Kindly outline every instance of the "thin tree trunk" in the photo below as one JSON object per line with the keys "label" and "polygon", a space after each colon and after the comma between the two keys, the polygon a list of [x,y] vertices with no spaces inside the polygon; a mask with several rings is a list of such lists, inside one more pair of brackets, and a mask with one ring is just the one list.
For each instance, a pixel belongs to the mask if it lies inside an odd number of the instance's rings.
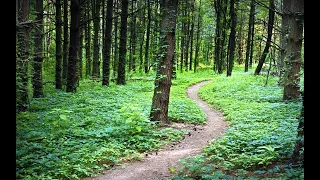
{"label": "thin tree trunk", "polygon": [[147,15],[148,21],[147,28],[146,39],[145,56],[144,65],[145,73],[148,73],[149,67],[148,69],[149,65],[149,46],[150,36],[151,20],[151,13],[150,0],[147,0],[148,4],[148,10]]}
{"label": "thin tree trunk", "polygon": [[126,83],[125,77],[126,59],[126,54],[127,50],[126,47],[127,29],[127,25],[128,7],[128,0],[122,0],[121,22],[120,38],[119,57],[118,75],[117,82],[118,85],[125,85]]}
{"label": "thin tree trunk", "polygon": [[271,43],[272,33],[274,22],[274,14],[275,16],[274,8],[275,10],[274,0],[270,0],[269,11],[269,15],[268,24],[268,33],[266,45],[263,52],[258,64],[258,65],[255,71],[254,75],[259,75],[261,71],[263,65],[265,61],[266,57],[269,52],[270,45]]}
{"label": "thin tree trunk", "polygon": [[104,56],[103,69],[103,76],[102,85],[104,85],[109,86],[110,66],[111,52],[112,34],[111,35],[112,27],[112,20],[113,4],[113,0],[108,0],[107,3],[107,12],[106,21],[105,38],[105,43],[104,43],[106,47],[105,48]]}
{"label": "thin tree trunk", "polygon": [[196,73],[196,69],[198,65],[198,61],[199,49],[200,45],[199,41],[200,37],[200,29],[201,13],[201,0],[199,2],[198,20],[197,21],[197,28],[196,43],[195,59],[194,62],[194,73]]}
{"label": "thin tree trunk", "polygon": [[254,23],[254,19],[255,5],[255,1],[253,0],[251,0],[250,10],[249,21],[248,30],[247,43],[246,50],[245,67],[245,72],[248,72],[249,63],[250,53],[252,51],[251,46],[252,41],[253,41],[252,37],[253,29],[252,27]]}
{"label": "thin tree trunk", "polygon": [[88,21],[85,28],[85,37],[86,55],[86,78],[87,78],[92,75],[91,64],[92,63],[91,58],[91,25],[90,27],[91,21],[89,21],[91,17],[90,16],[90,0],[88,0],[85,9],[86,17],[87,21]]}
{"label": "thin tree trunk", "polygon": [[[43,1],[41,0],[37,0],[36,3],[36,11],[37,15],[36,20],[38,20],[39,21],[37,27],[35,31],[35,55],[34,59],[33,68],[34,70],[32,79],[33,89],[33,97],[36,98],[40,98],[44,96],[43,92],[42,73],[43,53]],[[57,30],[60,34],[60,36],[56,36],[59,38],[59,42],[57,42],[59,47],[59,67],[58,71],[59,73],[59,77],[58,81],[60,89],[62,88],[61,79],[61,23],[60,26]],[[61,6],[60,1],[57,1],[57,5],[59,2],[60,6],[60,11],[59,15],[61,20]]]}
{"label": "thin tree trunk", "polygon": [[230,45],[229,43],[229,61],[227,72],[227,76],[231,76],[234,62],[235,47],[236,45],[235,41],[236,29],[237,21],[236,23],[237,18],[236,11],[234,5],[235,7],[235,0],[230,0],[230,8],[231,26],[231,30],[229,38]]}
{"label": "thin tree trunk", "polygon": [[168,118],[168,109],[170,92],[171,84],[171,76],[173,63],[175,44],[175,33],[177,10],[178,0],[164,0],[161,4],[162,19],[161,23],[160,40],[158,59],[157,71],[156,75],[154,92],[152,102],[151,111],[150,115],[151,121],[159,121],[161,125],[165,125],[172,124]]}
{"label": "thin tree trunk", "polygon": [[189,68],[190,72],[192,70],[192,66],[193,52],[193,39],[194,23],[195,19],[194,12],[194,6],[195,0],[194,0],[190,3],[192,3],[191,7],[192,13],[191,27],[190,34],[190,55]]}
{"label": "thin tree trunk", "polygon": [[[56,5],[55,3],[56,9],[56,75],[55,73],[56,81],[56,89],[62,89],[62,36],[61,11],[61,0],[56,0]],[[40,46],[42,47],[42,41]],[[44,28],[39,28],[41,29],[40,31]],[[42,1],[42,5],[43,7],[43,3]],[[41,51],[40,51],[41,53],[43,52]],[[39,0],[41,1],[43,0]]]}
{"label": "thin tree trunk", "polygon": [[[279,84],[282,84],[282,78],[284,70],[284,65],[285,53],[286,43],[286,39],[285,37],[287,33],[288,35],[288,25],[289,17],[286,15],[282,15],[281,28],[280,42],[279,59],[278,65],[279,77]],[[282,0],[281,7],[282,12],[284,9],[283,5],[283,1]]]}
{"label": "thin tree trunk", "polygon": [[[115,16],[114,23],[114,31],[115,35],[114,42],[114,48],[113,65],[113,70],[112,81],[116,81],[115,80],[117,76],[118,68],[119,65],[118,60],[118,16]],[[118,14],[118,0],[115,0],[115,14]]]}
{"label": "thin tree trunk", "polygon": [[100,63],[99,54],[100,50],[99,45],[99,40],[100,22],[100,8],[101,0],[94,0],[94,2],[92,6],[93,7],[94,21],[93,20],[94,26],[94,33],[93,42],[94,46],[93,53],[93,62],[92,77],[94,80],[98,80],[100,77]]}
{"label": "thin tree trunk", "polygon": [[214,61],[214,72],[219,73],[220,66],[221,62],[220,51],[221,53],[221,41],[222,37],[221,16],[221,10],[222,4],[221,6],[222,0],[215,0],[214,2],[214,6],[216,14],[216,25],[214,41],[215,39],[215,45],[214,54],[215,52]]}
{"label": "thin tree trunk", "polygon": [[79,5],[79,1],[77,0],[71,0],[71,14],[70,43],[69,50],[68,69],[67,84],[66,91],[69,92],[76,92],[76,67],[77,61],[78,47],[77,47],[79,43],[79,22],[80,14]]}
{"label": "thin tree trunk", "polygon": [[64,7],[63,5],[64,10],[63,17],[63,37],[64,35],[63,42],[63,55],[62,76],[64,83],[66,82],[68,66],[68,55],[69,39],[68,40],[69,36],[68,29],[69,29],[68,24],[68,0],[63,0],[64,2]]}
{"label": "thin tree trunk", "polygon": [[136,57],[135,59],[136,43],[136,16],[134,12],[135,6],[136,6],[135,3],[136,3],[135,0],[132,0],[131,3],[131,14],[132,14],[130,26],[130,50],[129,67],[129,73],[131,70],[135,71],[135,65]]}

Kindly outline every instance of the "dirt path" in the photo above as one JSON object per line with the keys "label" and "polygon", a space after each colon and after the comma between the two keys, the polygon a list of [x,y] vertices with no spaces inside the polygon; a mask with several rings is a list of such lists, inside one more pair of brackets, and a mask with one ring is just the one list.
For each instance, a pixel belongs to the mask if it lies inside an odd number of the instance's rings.
{"label": "dirt path", "polygon": [[187,125],[180,123],[174,123],[173,127],[187,129],[189,132],[181,142],[167,147],[157,153],[150,153],[141,161],[137,161],[126,163],[120,166],[116,166],[114,169],[108,170],[101,174],[95,177],[85,178],[85,180],[146,180],[163,179],[171,177],[169,169],[172,167],[176,169],[179,164],[179,159],[202,152],[202,147],[206,145],[211,140],[222,135],[226,129],[228,123],[223,120],[223,115],[219,112],[213,109],[205,102],[198,97],[198,91],[200,87],[210,82],[211,81],[204,81],[188,88],[187,93],[188,97],[196,101],[201,108],[207,115],[207,123],[205,126],[197,125]]}

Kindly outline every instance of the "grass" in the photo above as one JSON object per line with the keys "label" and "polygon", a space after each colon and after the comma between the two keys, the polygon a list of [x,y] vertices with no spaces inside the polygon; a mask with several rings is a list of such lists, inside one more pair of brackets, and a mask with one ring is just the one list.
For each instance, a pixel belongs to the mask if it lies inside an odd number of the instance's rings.
{"label": "grass", "polygon": [[[16,179],[76,179],[98,173],[124,161],[139,160],[142,153],[158,149],[167,144],[179,140],[185,135],[185,131],[169,128],[158,128],[155,123],[149,121],[149,117],[153,92],[153,83],[154,75],[144,76],[135,73],[125,86],[118,86],[112,83],[109,87],[102,87],[100,82],[95,82],[88,80],[81,81],[76,93],[67,93],[60,90],[56,90],[52,84],[44,85],[45,98],[31,99],[29,111],[16,114]],[[186,88],[190,85],[211,77],[210,71],[203,71],[197,75],[190,72],[178,73],[178,80],[173,80],[169,108],[169,117],[172,121],[199,124],[205,123],[205,115],[195,103],[186,97]],[[197,76],[201,73],[201,78]]]}
{"label": "grass", "polygon": [[[182,160],[184,165],[173,179],[232,179],[236,177],[254,179],[263,177],[267,178],[294,179],[299,179],[304,177],[303,168],[291,168],[285,163],[292,153],[296,139],[297,131],[298,119],[301,107],[301,102],[297,101],[282,101],[283,88],[277,85],[277,78],[273,77],[269,79],[268,86],[264,87],[266,76],[254,76],[253,73],[245,73],[236,68],[233,72],[232,76],[227,78],[225,74],[219,75],[215,75],[212,82],[202,87],[199,91],[200,97],[224,113],[225,119],[230,122],[229,128],[222,137],[206,146],[203,153],[194,157],[187,158]],[[271,169],[278,168],[276,172]]]}

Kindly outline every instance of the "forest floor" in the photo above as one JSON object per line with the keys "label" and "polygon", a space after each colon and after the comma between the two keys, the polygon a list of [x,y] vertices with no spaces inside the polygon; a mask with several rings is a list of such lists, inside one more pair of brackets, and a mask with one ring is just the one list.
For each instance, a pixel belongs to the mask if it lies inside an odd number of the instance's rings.
{"label": "forest floor", "polygon": [[198,154],[202,152],[202,147],[208,144],[208,142],[218,137],[222,136],[228,125],[228,122],[224,121],[222,113],[218,111],[199,98],[198,91],[200,87],[210,82],[211,81],[204,81],[191,86],[187,90],[188,97],[194,100],[207,115],[207,123],[204,125],[198,125],[179,123],[173,123],[171,128],[186,129],[188,132],[184,138],[175,144],[164,147],[163,149],[157,152],[150,152],[144,155],[143,160],[129,162],[122,164],[104,172],[94,177],[88,177],[83,180],[144,180],[165,179],[172,176],[170,168],[178,169],[179,165],[179,159]]}

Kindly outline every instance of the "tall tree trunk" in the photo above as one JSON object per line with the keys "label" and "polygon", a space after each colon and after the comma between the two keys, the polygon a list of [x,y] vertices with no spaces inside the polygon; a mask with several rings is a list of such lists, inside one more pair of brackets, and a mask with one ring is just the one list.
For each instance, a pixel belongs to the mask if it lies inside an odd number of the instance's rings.
{"label": "tall tree trunk", "polygon": [[137,1],[133,0],[131,2],[131,14],[132,14],[130,26],[130,50],[129,67],[129,73],[131,70],[135,71],[135,63],[136,59],[135,55],[136,45],[136,13],[135,15],[134,10],[136,6],[136,2]]}
{"label": "tall tree trunk", "polygon": [[182,74],[183,70],[183,63],[184,59],[185,43],[185,33],[184,35],[185,29],[185,22],[182,22],[181,32],[183,33],[183,34],[181,38],[181,48],[180,63],[180,71]]}
{"label": "tall tree trunk", "polygon": [[[79,83],[82,78],[82,66],[83,50],[82,52],[83,46],[83,30],[82,26],[80,27],[79,28],[79,39],[78,43],[79,41],[78,48],[77,62],[76,75],[76,81],[77,87],[79,87]],[[79,11],[80,11],[79,24],[82,24],[83,22],[83,8],[80,8]],[[80,1],[81,3],[81,0]]]}
{"label": "tall tree trunk", "polygon": [[251,0],[250,10],[249,21],[248,30],[247,43],[246,50],[245,67],[245,72],[248,72],[249,62],[249,58],[251,50],[252,51],[251,47],[251,43],[253,43],[252,35],[253,31],[253,28],[252,27],[254,23],[254,19],[255,5],[255,1],[253,0]]}
{"label": "tall tree trunk", "polygon": [[236,27],[236,23],[237,18],[236,11],[234,5],[235,7],[235,0],[230,0],[230,8],[231,26],[231,30],[229,38],[229,43],[230,41],[229,48],[229,58],[228,63],[229,61],[227,72],[227,76],[231,76],[234,62],[235,47],[236,43],[235,44]]}
{"label": "tall tree trunk", "polygon": [[[36,3],[36,11],[37,15],[36,20],[39,20],[38,25],[35,31],[35,55],[34,59],[33,68],[34,70],[32,79],[33,89],[33,97],[36,98],[40,98],[44,96],[43,92],[42,73],[43,53],[43,1],[41,0],[37,0]],[[60,67],[59,70],[59,83],[58,81],[60,89],[62,88],[61,80],[61,24],[59,30],[56,31],[60,33],[60,36],[56,36],[59,38],[59,49],[60,53],[59,62]],[[59,2],[60,6],[60,11],[61,9],[61,5],[59,1],[57,1],[57,5]],[[61,10],[59,14],[60,16],[61,19]]]}
{"label": "tall tree trunk", "polygon": [[151,20],[151,9],[150,0],[147,0],[148,4],[148,10],[147,14],[148,22],[147,26],[146,39],[145,56],[144,65],[145,73],[148,73],[149,67],[148,69],[149,65],[149,46],[150,36]]}
{"label": "tall tree trunk", "polygon": [[193,39],[194,23],[195,19],[194,10],[194,6],[195,0],[194,0],[190,3],[193,3],[191,4],[192,16],[191,24],[190,37],[190,55],[189,68],[190,72],[192,70],[192,66],[193,54]]}
{"label": "tall tree trunk", "polygon": [[[113,64],[113,71],[112,78],[113,82],[115,80],[117,76],[118,66],[119,66],[118,59],[118,16],[115,16],[114,23],[114,31],[115,35],[114,42],[114,47]],[[118,0],[115,0],[115,14],[118,14]]]}
{"label": "tall tree trunk", "polygon": [[64,4],[63,9],[64,7],[63,20],[63,53],[62,76],[64,83],[66,82],[68,66],[68,55],[69,39],[69,35],[68,30],[69,32],[68,21],[68,0],[63,0],[64,2]]}
{"label": "tall tree trunk", "polygon": [[254,43],[254,31],[255,27],[254,29],[255,24],[254,22],[255,16],[253,16],[253,23],[251,29],[251,37],[250,50],[249,63],[249,67],[252,68],[253,62],[253,57]]}
{"label": "tall tree trunk", "polygon": [[100,77],[100,63],[99,54],[100,50],[99,45],[99,39],[100,21],[100,10],[101,0],[96,0],[92,1],[94,2],[92,6],[93,7],[94,21],[93,20],[94,26],[94,33],[93,42],[94,46],[93,53],[93,62],[92,77],[94,80],[98,80]]}
{"label": "tall tree trunk", "polygon": [[284,85],[284,89],[283,100],[297,100],[299,97],[300,70],[301,62],[301,53],[303,37],[303,33],[304,11],[304,0],[295,0],[287,1],[289,0],[284,0],[284,7],[285,7],[284,11],[283,16],[288,16],[289,20],[288,28],[288,32],[286,40],[285,63],[285,70],[283,80]]}
{"label": "tall tree trunk", "polygon": [[221,12],[222,10],[222,0],[215,0],[214,2],[214,6],[216,14],[216,25],[214,41],[215,41],[214,54],[215,52],[214,61],[214,72],[221,74],[219,71],[219,70],[221,66],[221,56],[220,58],[221,53],[219,52],[221,52],[222,34],[222,29],[221,25],[222,25],[221,21],[222,17],[221,18],[222,14]]}
{"label": "tall tree trunk", "polygon": [[171,84],[171,77],[173,61],[175,45],[175,33],[177,10],[178,0],[163,0],[161,4],[161,8],[162,16],[160,36],[160,48],[158,56],[157,71],[156,75],[154,92],[152,102],[150,117],[152,121],[159,121],[163,125],[172,124],[168,118],[168,109],[169,99]]}
{"label": "tall tree trunk", "polygon": [[90,16],[90,0],[86,2],[85,12],[87,21],[87,23],[85,27],[85,38],[86,56],[86,78],[87,78],[92,75],[91,64],[92,64],[91,57],[91,28],[90,23],[91,25]]}
{"label": "tall tree trunk", "polygon": [[268,22],[267,27],[268,25],[268,33],[266,45],[263,52],[256,69],[254,75],[259,75],[261,71],[263,65],[265,61],[266,57],[269,52],[269,50],[271,43],[272,33],[274,22],[274,14],[275,16],[274,8],[275,10],[274,0],[270,0],[269,11],[269,15]]}
{"label": "tall tree trunk", "polygon": [[187,5],[188,0],[186,2],[185,12],[186,10],[186,15],[188,19],[184,34],[185,34],[185,49],[184,53],[185,61],[184,59],[185,65],[185,71],[188,71],[188,65],[189,59],[188,60],[189,53],[189,49],[190,37],[189,33],[190,35],[190,18],[189,18],[190,16],[188,10],[188,3]]}
{"label": "tall tree trunk", "polygon": [[[288,28],[289,16],[287,15],[282,15],[281,26],[280,44],[279,57],[278,67],[279,73],[279,84],[282,84],[282,78],[284,70],[284,65],[285,53],[286,43],[286,39],[285,37],[287,33],[288,35]],[[282,0],[281,7],[282,13],[285,10],[283,5],[283,1]],[[287,6],[286,8],[288,8]]]}
{"label": "tall tree trunk", "polygon": [[108,0],[107,3],[107,14],[106,19],[105,38],[105,48],[103,66],[103,76],[102,85],[104,85],[109,86],[110,66],[111,52],[112,34],[111,35],[112,27],[112,20],[113,4],[113,0]]}
{"label": "tall tree trunk", "polygon": [[69,92],[76,92],[76,68],[78,51],[79,39],[79,23],[80,13],[79,4],[79,0],[71,0],[71,11],[70,40],[69,52],[68,67],[67,80],[67,84],[66,91]]}
{"label": "tall tree trunk", "polygon": [[18,3],[18,20],[16,36],[17,36],[17,45],[16,70],[16,106],[17,110],[22,112],[27,110],[29,104],[28,87],[28,73],[29,51],[29,28],[30,28],[28,24],[24,24],[22,25],[21,23],[28,21],[29,17],[29,0],[18,0],[17,5]]}
{"label": "tall tree trunk", "polygon": [[[140,15],[139,17],[140,21],[140,24],[138,24],[140,36],[139,53],[140,51],[139,56],[140,58],[139,69],[140,74],[144,68],[143,59],[144,59],[143,50],[145,31],[145,25],[146,21],[145,14],[145,8],[143,8],[143,10]],[[144,6],[146,3],[147,2],[144,2]]]}
{"label": "tall tree trunk", "polygon": [[120,38],[119,57],[118,75],[117,82],[118,85],[125,85],[126,83],[125,77],[126,59],[126,54],[127,50],[126,48],[127,30],[127,26],[128,8],[128,0],[122,0],[121,22]]}
{"label": "tall tree trunk", "polygon": [[198,60],[197,62],[198,58],[200,43],[199,44],[200,35],[200,29],[201,13],[201,0],[199,2],[199,8],[198,6],[199,10],[198,13],[197,28],[196,43],[195,57],[194,64],[194,73],[196,73],[196,69],[198,65]]}
{"label": "tall tree trunk", "polygon": [[[61,0],[56,0],[56,5],[55,3],[56,9],[56,72],[55,76],[56,80],[56,89],[62,89],[62,25],[61,20],[62,22],[61,11]],[[42,47],[42,41],[40,46]],[[43,6],[43,1],[42,4]],[[41,27],[41,29],[40,32],[42,29]],[[41,1],[43,0],[39,0]]]}
{"label": "tall tree trunk", "polygon": [[238,19],[239,25],[237,29],[237,34],[236,38],[237,44],[237,60],[239,65],[243,64],[244,60],[243,62],[243,15],[242,15],[243,13],[241,9],[240,14],[240,18]]}

